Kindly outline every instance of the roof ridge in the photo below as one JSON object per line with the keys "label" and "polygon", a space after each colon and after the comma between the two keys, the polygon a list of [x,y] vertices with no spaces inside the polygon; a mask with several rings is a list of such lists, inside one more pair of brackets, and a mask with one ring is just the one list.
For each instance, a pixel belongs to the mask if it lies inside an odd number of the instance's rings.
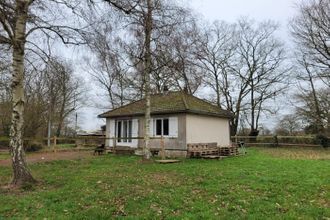
{"label": "roof ridge", "polygon": [[[184,91],[170,91],[165,93],[151,94],[151,114],[168,113],[183,113],[183,112],[187,113],[189,112],[194,113],[198,113],[210,115],[215,115],[223,117],[229,117],[229,111],[220,108],[212,103],[205,100],[197,97]],[[115,108],[109,111],[99,115],[100,118],[113,117],[133,115],[139,115],[144,113],[145,104],[145,99],[144,97],[140,99],[119,107],[120,108]]]}

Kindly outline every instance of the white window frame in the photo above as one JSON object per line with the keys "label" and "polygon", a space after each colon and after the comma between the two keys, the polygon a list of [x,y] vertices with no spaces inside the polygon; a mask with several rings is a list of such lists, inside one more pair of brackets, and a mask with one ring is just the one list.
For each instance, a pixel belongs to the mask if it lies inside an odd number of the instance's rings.
{"label": "white window frame", "polygon": [[[157,118],[153,118],[153,136],[158,137],[169,137],[170,135],[170,121],[169,117],[161,117]],[[166,135],[164,135],[164,120],[168,119],[166,120],[168,120],[168,134]],[[157,135],[157,120],[161,120],[161,135]]]}
{"label": "white window frame", "polygon": [[[133,123],[132,119],[118,119],[120,120],[115,120],[115,127],[116,133],[115,131],[115,136],[117,139],[117,141],[115,142],[122,144],[130,144],[132,143],[133,127]],[[121,124],[121,136],[119,140],[118,133],[118,122],[122,123]],[[124,132],[124,122],[126,122],[127,123],[126,128],[126,137],[123,136]],[[131,126],[128,125],[131,124]]]}

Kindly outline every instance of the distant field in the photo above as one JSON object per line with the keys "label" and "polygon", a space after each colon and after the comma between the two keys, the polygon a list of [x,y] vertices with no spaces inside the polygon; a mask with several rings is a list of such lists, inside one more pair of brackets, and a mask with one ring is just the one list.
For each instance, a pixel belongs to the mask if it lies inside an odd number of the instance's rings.
{"label": "distant field", "polygon": [[326,149],[319,147],[285,147],[276,148],[270,147],[268,148],[258,148],[261,152],[271,156],[282,158],[293,159],[308,159],[317,160],[319,159],[330,160],[330,149]]}
{"label": "distant field", "polygon": [[[34,175],[41,183],[32,189],[13,192],[9,192],[5,189],[0,189],[0,219],[12,218],[17,219],[107,219],[119,217],[127,217],[134,219],[234,219],[242,218],[259,219],[326,219],[330,218],[330,169],[329,151],[321,149],[313,151],[313,156],[303,156],[307,153],[311,154],[310,149],[304,153],[304,149],[289,149],[249,148],[246,156],[227,158],[223,160],[208,160],[188,159],[176,164],[142,164],[139,157],[118,156],[108,155],[77,160],[55,161],[30,165]],[[0,167],[0,182],[3,186],[10,178],[10,167]]]}

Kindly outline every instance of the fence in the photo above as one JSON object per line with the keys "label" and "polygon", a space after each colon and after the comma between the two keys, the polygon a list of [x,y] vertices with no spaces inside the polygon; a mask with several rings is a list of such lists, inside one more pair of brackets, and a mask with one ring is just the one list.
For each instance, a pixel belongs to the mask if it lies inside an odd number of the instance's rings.
{"label": "fence", "polygon": [[320,140],[315,136],[256,136],[258,137],[250,136],[232,136],[231,138],[232,142],[238,143],[239,142],[244,142],[246,146],[256,146],[275,147],[321,147]]}
{"label": "fence", "polygon": [[[57,137],[56,136],[49,138],[23,138],[23,144],[26,150],[33,149],[30,151],[35,151],[43,148],[47,149],[47,146],[51,150],[56,151],[62,148],[84,148],[88,149],[88,147],[93,148],[102,144],[104,144],[108,141],[113,141],[112,146],[115,147],[121,144],[116,144],[117,140],[123,140],[127,139],[134,140],[143,140],[145,137],[137,137],[121,138],[113,137],[111,138],[103,136],[88,136],[66,137]],[[178,139],[171,137],[164,137],[150,137],[151,140],[159,140],[158,148],[153,146],[154,149],[165,149],[165,141],[167,140]],[[0,150],[7,150],[9,147],[9,137],[0,137]],[[167,147],[166,150],[180,150],[178,149],[171,149]],[[47,144],[50,143],[50,145]]]}
{"label": "fence", "polygon": [[[113,141],[114,144],[119,138],[110,138],[102,136],[79,136],[77,137],[53,137],[49,139],[47,138],[24,138],[24,146],[28,148],[31,147],[33,152],[33,148],[41,148],[47,146],[47,142],[50,141],[51,145],[49,147],[54,150],[64,148],[85,147],[94,147],[103,144],[107,141]],[[232,136],[231,138],[232,142],[236,143],[240,142],[244,142],[246,146],[256,146],[279,147],[283,146],[292,147],[320,147],[321,145],[319,140],[314,136],[259,136],[255,137],[249,136]],[[164,143],[170,139],[175,139],[177,138],[161,137],[150,137],[151,140],[160,140],[157,144],[158,148],[162,148],[165,144]],[[9,143],[9,137],[0,137],[0,149],[8,149]],[[143,137],[130,137],[130,139],[135,140],[143,140]],[[180,150],[178,149],[170,149],[170,147],[166,147],[166,150]],[[113,145],[115,148],[116,144]]]}

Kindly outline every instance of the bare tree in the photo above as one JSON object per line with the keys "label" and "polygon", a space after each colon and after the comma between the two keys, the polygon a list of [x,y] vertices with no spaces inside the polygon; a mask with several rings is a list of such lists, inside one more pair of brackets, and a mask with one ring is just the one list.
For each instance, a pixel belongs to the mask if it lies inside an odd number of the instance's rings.
{"label": "bare tree", "polygon": [[11,2],[6,1],[1,3],[0,5],[2,17],[1,16],[2,32],[6,32],[6,35],[0,35],[1,43],[6,44],[10,44],[13,48],[13,71],[11,88],[12,92],[13,107],[12,118],[12,125],[10,131],[10,138],[11,136],[10,144],[12,156],[14,176],[12,184],[15,185],[21,185],[27,182],[35,182],[35,181],[27,167],[24,156],[22,136],[23,125],[24,97],[24,87],[23,89],[24,81],[24,52],[26,37],[26,29],[28,17],[28,12],[30,5],[34,2],[31,0],[23,0],[21,1],[16,1],[16,5]]}
{"label": "bare tree", "polygon": [[114,0],[103,0],[113,7],[126,15],[131,20],[133,25],[139,29],[142,29],[143,37],[144,35],[143,52],[141,58],[143,65],[143,79],[144,87],[145,109],[145,121],[144,128],[145,126],[144,147],[144,158],[149,160],[150,156],[150,149],[149,142],[150,136],[149,132],[150,120],[150,78],[152,71],[152,64],[151,62],[152,58],[151,51],[151,47],[153,24],[153,11],[156,5],[152,0],[146,0],[142,1],[138,0],[133,0],[125,2],[118,1]]}
{"label": "bare tree", "polygon": [[238,51],[239,57],[238,61],[241,65],[241,68],[232,70],[244,81],[248,88],[249,92],[249,98],[248,107],[245,113],[250,115],[248,122],[250,126],[250,136],[258,136],[258,127],[261,114],[267,112],[273,112],[274,109],[267,107],[267,102],[282,93],[286,87],[288,80],[287,73],[291,70],[284,64],[285,58],[283,43],[274,36],[274,34],[278,28],[278,25],[271,21],[262,22],[257,25],[256,26],[253,21],[242,19],[238,22]]}
{"label": "bare tree", "polygon": [[44,135],[44,130],[46,125],[47,111],[47,104],[45,101],[45,95],[44,93],[46,85],[45,86],[44,79],[40,71],[33,68],[28,64],[25,68],[25,97],[24,120],[24,124],[23,137],[35,137]]}
{"label": "bare tree", "polygon": [[301,121],[297,115],[295,114],[289,114],[287,115],[286,115],[278,122],[276,127],[275,129],[275,133],[279,135],[295,135],[302,131],[302,125]]}
{"label": "bare tree", "polygon": [[[100,96],[104,96],[107,101],[107,108],[109,108],[108,101],[110,104],[110,108],[115,108],[123,105],[130,101],[137,99],[141,95],[134,85],[134,77],[132,77],[133,67],[129,62],[131,57],[129,51],[127,51],[126,42],[121,38],[124,31],[122,30],[123,22],[119,22],[120,19],[115,16],[109,16],[107,10],[102,16],[95,17],[91,14],[89,20],[95,20],[94,25],[90,28],[92,29],[91,34],[87,36],[89,49],[90,49],[95,57],[86,57],[84,61],[86,62],[86,68],[87,70],[95,81],[97,85],[103,92]],[[106,106],[100,106],[103,108]]]}
{"label": "bare tree", "polygon": [[307,82],[309,86],[300,86],[300,90],[301,94],[300,99],[305,95],[302,94],[308,94],[310,95],[309,102],[313,102],[315,104],[311,105],[316,109],[313,110],[314,114],[314,116],[316,120],[314,124],[314,130],[316,130],[321,133],[325,130],[324,129],[322,121],[322,115],[319,102],[319,97],[318,97],[316,85],[318,77],[317,76],[317,71],[313,66],[309,64],[305,57],[302,57],[302,60],[298,60],[299,65],[303,68],[302,72],[298,72],[297,79],[302,82],[305,83]]}
{"label": "bare tree", "polygon": [[[23,147],[23,133],[24,117],[23,117],[25,101],[24,90],[24,61],[27,44],[33,45],[34,49],[30,48],[31,51],[43,50],[30,39],[38,32],[45,35],[50,38],[59,37],[62,42],[69,44],[79,44],[79,38],[70,38],[70,34],[78,33],[78,29],[69,26],[56,24],[56,18],[63,16],[63,14],[59,14],[61,9],[69,7],[73,10],[74,8],[70,1],[65,1],[51,0],[47,1],[33,0],[5,0],[0,2],[0,43],[11,46],[12,60],[12,73],[11,84],[12,106],[12,120],[10,132],[10,145],[12,157],[13,177],[12,186],[20,186],[27,183],[34,183],[35,181],[27,167]],[[56,13],[52,10],[54,6],[58,6]]]}
{"label": "bare tree", "polygon": [[299,52],[298,57],[303,57],[303,59],[299,58],[299,59],[304,61],[307,65],[312,67],[315,72],[316,72],[318,77],[328,86],[330,86],[330,2],[327,0],[311,0],[302,2],[299,6],[298,14],[291,22],[292,35],[300,53]]}
{"label": "bare tree", "polygon": [[[324,88],[315,91],[315,92],[307,90],[305,92],[301,92],[295,96],[298,103],[296,107],[296,112],[297,116],[301,118],[305,123],[305,133],[318,134],[322,133],[328,135],[330,132],[330,120],[329,122],[330,116],[330,88]],[[318,107],[314,106],[316,105],[315,98],[315,94],[318,101]]]}
{"label": "bare tree", "polygon": [[298,83],[301,84],[299,93],[296,97],[299,103],[304,103],[304,109],[300,107],[297,107],[297,114],[303,115],[308,125],[308,132],[315,133],[322,133],[326,132],[327,122],[324,111],[321,106],[321,98],[323,94],[317,94],[321,91],[325,93],[330,86],[330,5],[329,1],[321,0],[310,0],[300,3],[298,10],[298,14],[291,22],[291,32],[297,47],[295,53],[298,66],[297,75]]}
{"label": "bare tree", "polygon": [[45,94],[47,97],[48,103],[48,107],[49,123],[56,125],[55,136],[61,136],[65,121],[72,112],[80,108],[82,103],[83,85],[83,81],[74,75],[72,67],[68,64],[58,58],[52,58],[47,64],[42,76],[41,76],[45,82],[46,86]]}
{"label": "bare tree", "polygon": [[[127,22],[127,27],[130,27],[129,32],[133,36],[125,41],[128,42],[125,46],[130,57],[131,66],[134,67],[135,74],[135,78],[141,79],[138,88],[140,88],[145,100],[145,117],[144,156],[145,160],[150,158],[149,142],[150,136],[149,132],[150,118],[150,95],[153,88],[152,84],[153,78],[158,78],[161,68],[163,68],[167,62],[161,62],[156,53],[160,51],[159,49],[163,46],[164,38],[169,35],[176,24],[180,23],[177,14],[181,8],[176,6],[172,1],[149,0],[135,0],[124,2],[110,0],[106,0],[110,5],[121,12],[122,12]],[[161,86],[159,84],[155,86],[159,90]],[[131,45],[127,48],[127,44]]]}
{"label": "bare tree", "polygon": [[216,97],[214,101],[218,106],[232,112],[233,116],[230,123],[231,135],[235,135],[237,132],[238,126],[241,119],[241,112],[245,110],[246,102],[243,102],[249,91],[249,87],[245,78],[240,76],[246,74],[244,71],[244,63],[240,63],[240,57],[238,47],[238,37],[237,39],[238,31],[236,25],[217,21],[210,26],[206,27],[198,41],[198,49],[196,53],[196,57],[198,61],[196,65],[200,66],[206,74],[204,81],[207,87],[211,88]]}
{"label": "bare tree", "polygon": [[[229,65],[231,65],[231,59],[234,55],[236,49],[235,32],[235,26],[222,22],[216,21],[209,27],[205,28],[203,35],[199,38],[198,49],[196,53],[196,56],[199,62],[197,65],[199,66],[207,73],[204,81],[214,92],[216,95],[216,104],[221,108],[228,108],[230,104],[229,96],[225,96],[230,88],[231,81],[228,76],[230,70]],[[224,103],[222,103],[222,96],[224,96]],[[225,106],[221,105],[224,104]]]}
{"label": "bare tree", "polygon": [[274,22],[268,21],[257,24],[251,20],[244,18],[238,21],[237,24],[228,24],[224,22],[219,22],[215,23],[204,31],[205,32],[198,45],[199,49],[197,54],[198,64],[206,73],[205,83],[214,93],[216,97],[215,102],[221,108],[231,111],[233,114],[231,121],[231,134],[236,135],[239,124],[243,119],[250,124],[250,134],[254,136],[258,134],[258,127],[261,114],[275,111],[272,107],[267,107],[267,102],[276,97],[285,89],[286,79],[286,74],[289,69],[284,66],[285,57],[282,43],[273,35],[278,27]]}

